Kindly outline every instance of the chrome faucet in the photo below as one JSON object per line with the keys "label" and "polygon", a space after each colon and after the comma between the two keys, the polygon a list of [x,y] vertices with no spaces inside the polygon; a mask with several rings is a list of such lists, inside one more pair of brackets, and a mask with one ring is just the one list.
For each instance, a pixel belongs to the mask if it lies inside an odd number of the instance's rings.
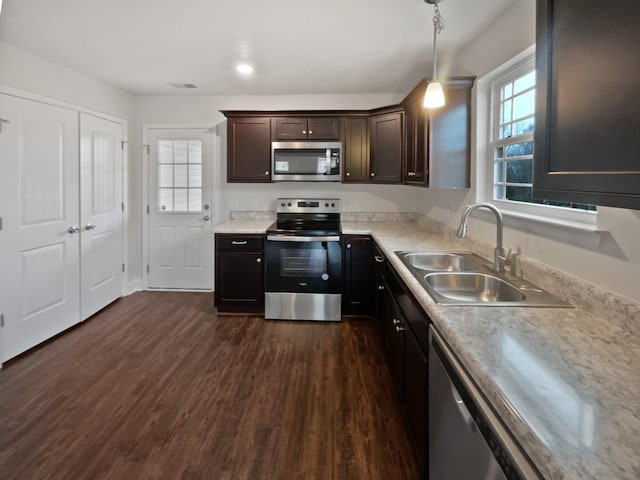
{"label": "chrome faucet", "polygon": [[496,244],[494,251],[494,270],[504,274],[505,270],[505,266],[507,266],[511,263],[509,257],[504,255],[503,242],[503,220],[501,212],[493,204],[485,202],[471,204],[465,210],[462,215],[460,224],[456,234],[459,238],[465,238],[467,229],[467,220],[470,213],[477,208],[485,208],[491,211],[495,214],[496,218],[497,235]]}

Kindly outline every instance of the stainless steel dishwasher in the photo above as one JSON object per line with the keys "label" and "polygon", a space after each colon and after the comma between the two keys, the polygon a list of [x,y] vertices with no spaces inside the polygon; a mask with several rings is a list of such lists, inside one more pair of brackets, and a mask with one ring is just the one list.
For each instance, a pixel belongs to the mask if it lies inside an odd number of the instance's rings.
{"label": "stainless steel dishwasher", "polygon": [[431,326],[429,332],[429,350],[428,354],[429,370],[428,384],[429,402],[429,480],[500,480],[504,479],[533,480],[541,480],[541,476],[511,436],[439,333]]}

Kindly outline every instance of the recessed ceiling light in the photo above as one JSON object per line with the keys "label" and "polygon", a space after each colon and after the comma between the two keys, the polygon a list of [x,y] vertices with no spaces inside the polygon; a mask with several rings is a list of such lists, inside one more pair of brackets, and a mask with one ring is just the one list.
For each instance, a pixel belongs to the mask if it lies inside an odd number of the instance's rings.
{"label": "recessed ceiling light", "polygon": [[236,66],[236,70],[240,73],[244,75],[249,75],[254,72],[252,71],[254,70],[252,65],[245,63],[241,63]]}

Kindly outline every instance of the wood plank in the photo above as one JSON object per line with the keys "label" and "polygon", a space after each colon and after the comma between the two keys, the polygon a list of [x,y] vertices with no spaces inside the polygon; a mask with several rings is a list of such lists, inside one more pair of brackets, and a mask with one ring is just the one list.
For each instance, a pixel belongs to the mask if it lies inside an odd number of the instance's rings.
{"label": "wood plank", "polygon": [[365,322],[326,323],[265,321],[262,317],[217,315],[211,306],[211,293],[141,292],[115,302],[83,325],[7,365],[0,373],[0,476],[4,479],[121,479],[138,478],[161,479],[403,479],[418,478],[417,467],[403,422],[392,393],[391,383],[372,324]]}

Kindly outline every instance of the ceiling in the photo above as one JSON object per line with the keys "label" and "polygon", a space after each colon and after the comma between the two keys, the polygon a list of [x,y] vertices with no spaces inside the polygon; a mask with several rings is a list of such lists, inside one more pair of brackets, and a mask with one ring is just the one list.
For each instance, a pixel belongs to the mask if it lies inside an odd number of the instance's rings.
{"label": "ceiling", "polygon": [[[431,74],[433,7],[419,0],[106,0],[4,0],[0,22],[0,40],[138,95],[167,94],[255,94],[406,93],[422,78]],[[447,27],[438,38],[439,65],[446,66],[446,54],[469,42],[506,8],[518,0],[447,0],[439,5]],[[247,61],[256,67],[253,75],[244,78],[234,70],[239,61]],[[197,90],[177,89],[171,83],[194,83]]]}

